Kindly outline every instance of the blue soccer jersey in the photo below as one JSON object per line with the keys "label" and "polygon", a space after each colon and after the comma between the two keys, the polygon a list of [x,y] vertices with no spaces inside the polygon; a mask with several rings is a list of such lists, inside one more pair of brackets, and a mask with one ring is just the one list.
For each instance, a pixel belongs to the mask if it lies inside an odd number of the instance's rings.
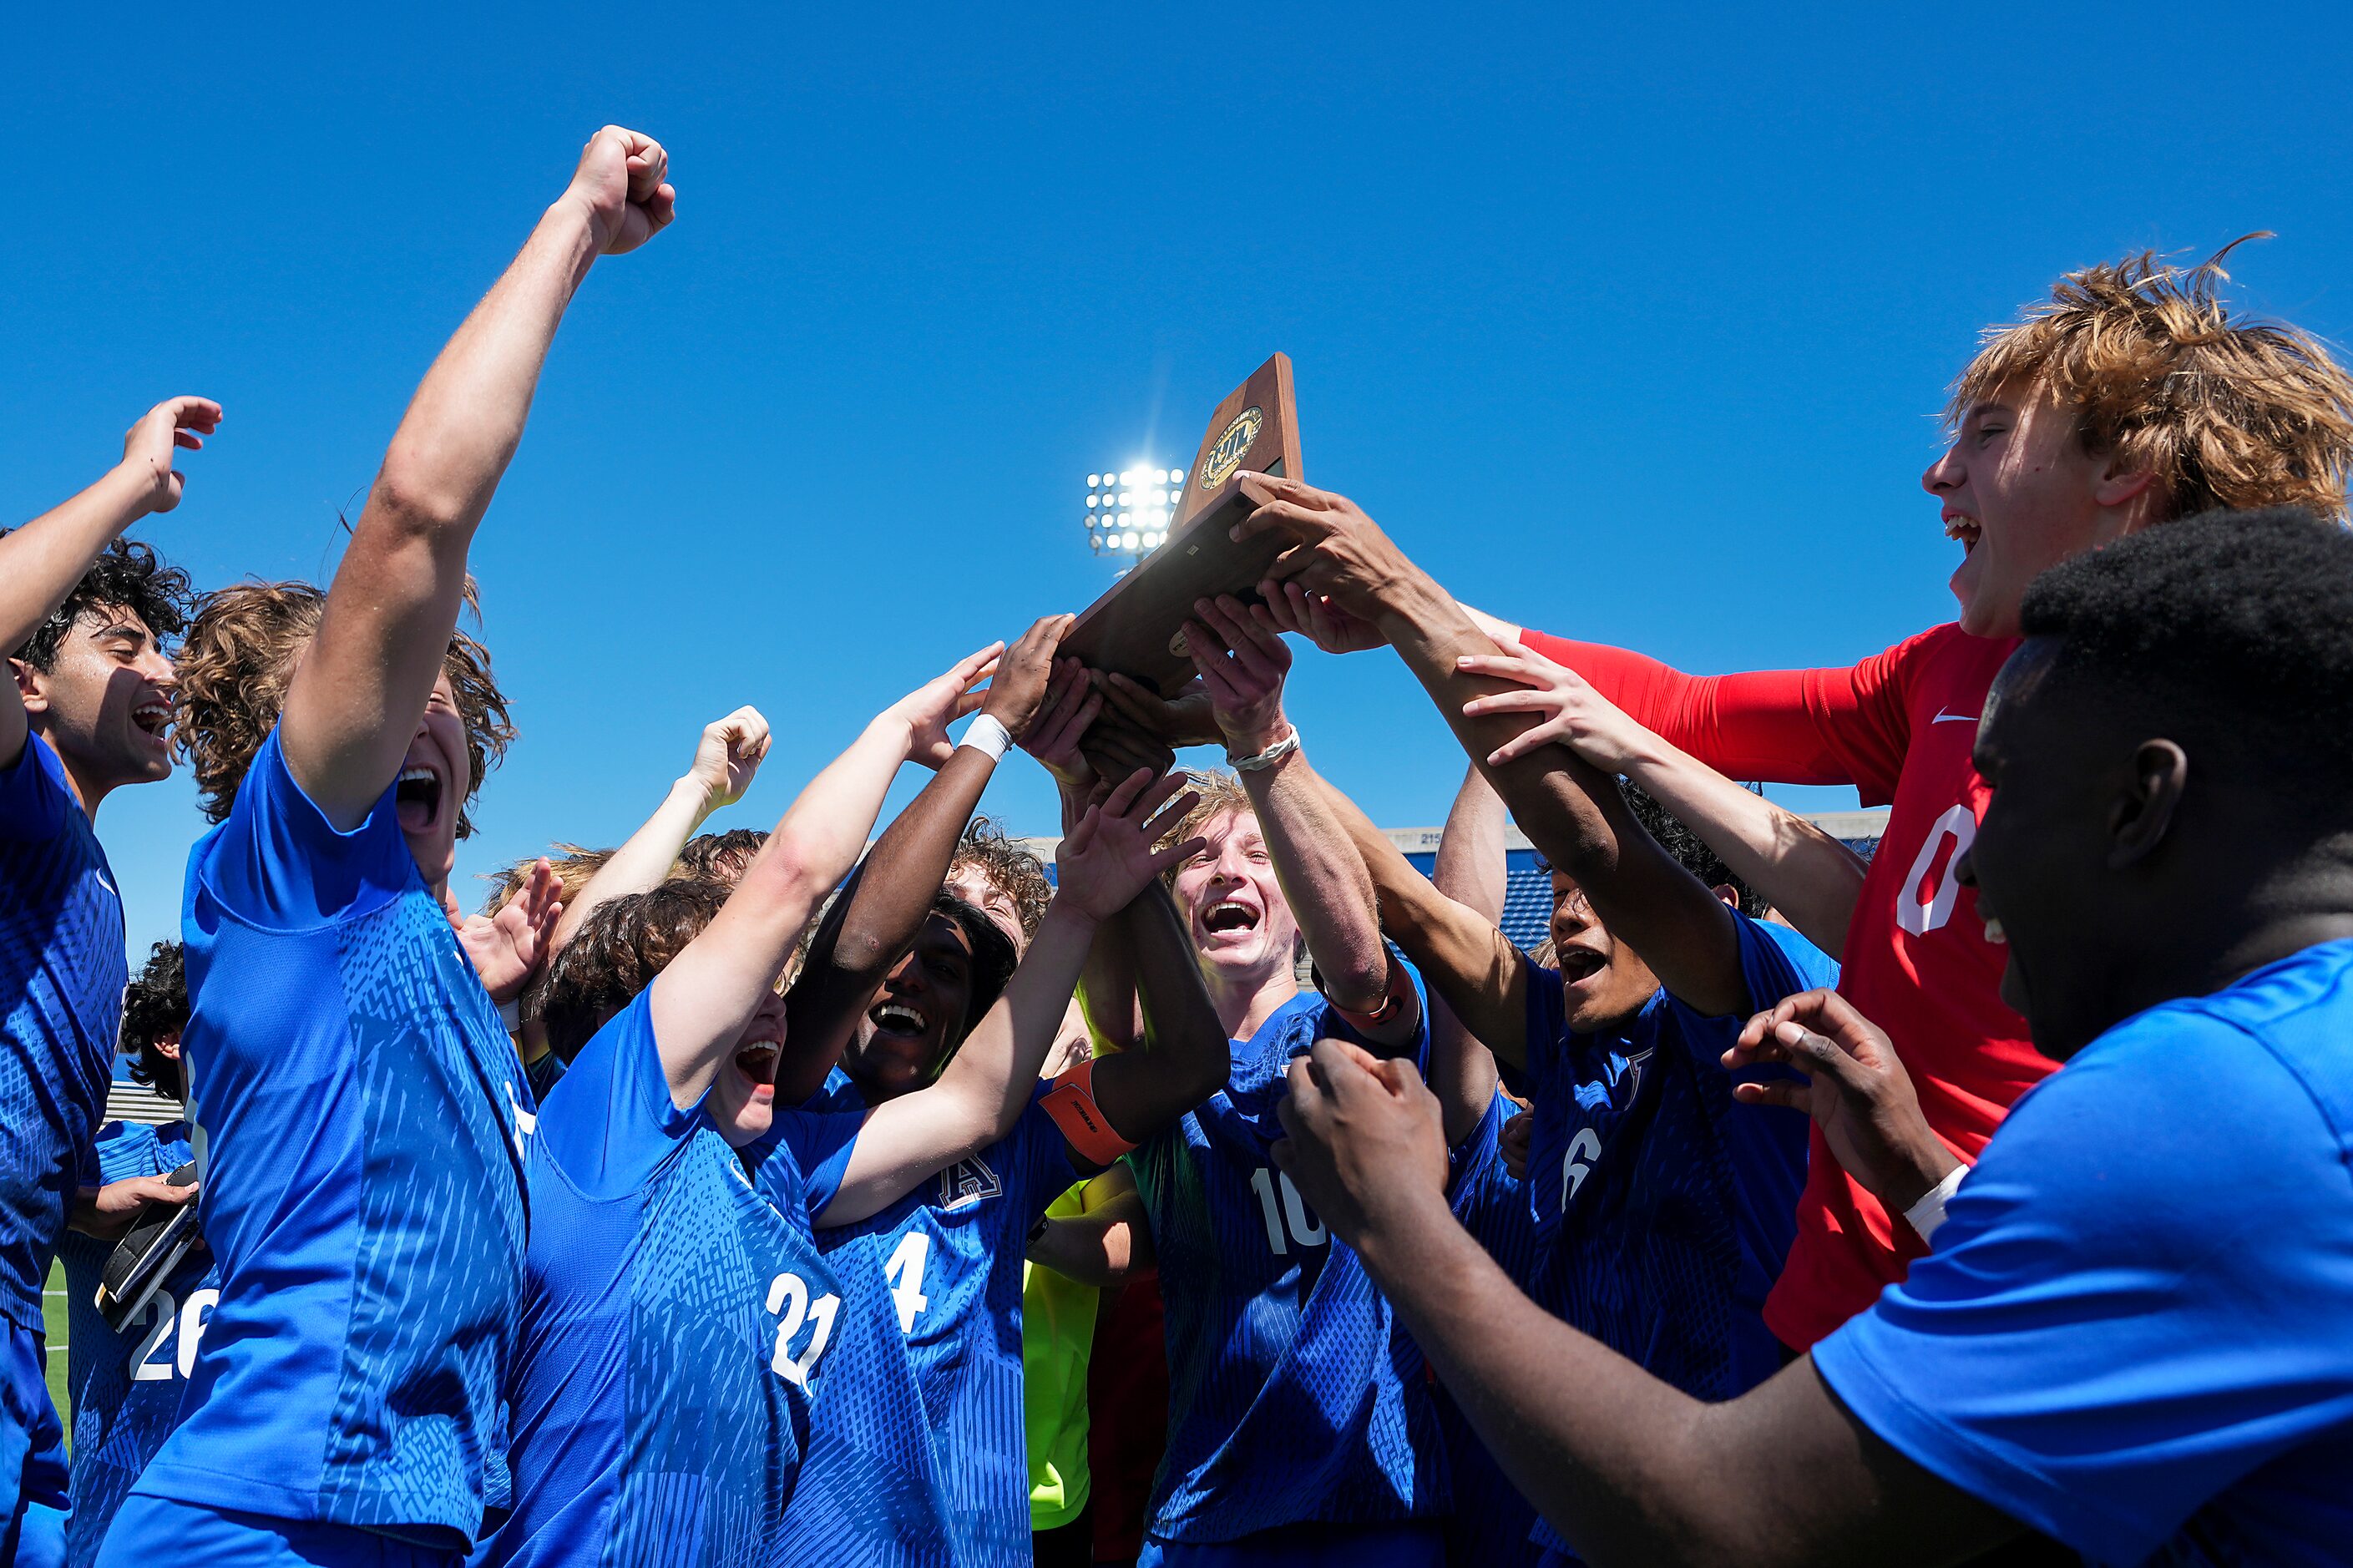
{"label": "blue soccer jersey", "polygon": [[500,1018],[413,862],[388,786],[364,821],[347,834],[329,823],[290,775],[275,732],[262,746],[226,821],[195,847],[186,881],[184,934],[193,1014],[184,1037],[205,1151],[202,1226],[220,1268],[220,1296],[194,1366],[183,1420],[132,1490],[205,1507],[368,1529],[463,1551],[505,1489],[503,1389],[522,1308],[524,1239],[523,1140],[534,1119],[527,1081]]}
{"label": "blue soccer jersey", "polygon": [[101,1119],[127,973],[121,905],[105,856],[53,750],[39,736],[27,734],[20,758],[0,773],[0,1306],[11,1322],[37,1336],[43,1331],[42,1293],[73,1191],[97,1175],[92,1139]]}
{"label": "blue soccer jersey", "polygon": [[1854,1417],[1925,1468],[2101,1563],[2344,1563],[2353,1532],[2353,940],[2308,947],[2210,995],[2164,1003],[2115,1025],[2018,1101],[1950,1202],[1932,1250],[1868,1310],[1814,1347],[1814,1365]]}
{"label": "blue soccer jersey", "polygon": [[842,1283],[844,1327],[836,1335],[830,1385],[816,1404],[803,1484],[786,1517],[785,1560],[888,1565],[955,1564],[958,1568],[1008,1568],[1031,1562],[1020,1306],[1027,1234],[1079,1174],[1062,1134],[1042,1104],[1044,1084],[1009,1136],[949,1168],[862,1223],[818,1234]]}
{"label": "blue soccer jersey", "polygon": [[809,1215],[830,1201],[864,1114],[780,1111],[770,1137],[740,1155],[702,1112],[675,1106],[657,1048],[649,990],[591,1037],[543,1109],[527,1164],[533,1223],[514,1407],[514,1511],[480,1556],[488,1564],[566,1565],[659,1563],[677,1568],[764,1562],[800,1472],[811,1395],[820,1384],[844,1303],[810,1235]]}
{"label": "blue soccer jersey", "polygon": [[[1536,1562],[1544,1551],[1530,1537],[1537,1518],[1534,1508],[1508,1479],[1441,1383],[1432,1389],[1452,1483],[1453,1509],[1446,1525],[1447,1561],[1462,1568],[1496,1568]],[[1470,1136],[1450,1153],[1450,1204],[1456,1217],[1522,1290],[1527,1289],[1535,1271],[1535,1226],[1525,1182],[1512,1176],[1500,1153],[1501,1129],[1521,1110],[1499,1089]]]}
{"label": "blue soccer jersey", "polygon": [[[1232,1042],[1228,1086],[1128,1156],[1150,1219],[1158,1260],[1170,1373],[1169,1439],[1154,1489],[1149,1533],[1176,1543],[1224,1542],[1295,1524],[1370,1525],[1439,1519],[1451,1506],[1440,1436],[1421,1357],[1352,1251],[1330,1236],[1271,1157],[1289,1064],[1322,1037],[1358,1038],[1321,994],[1306,991],[1275,1011],[1248,1041]],[[1429,1048],[1426,1022],[1411,1055],[1420,1065]]]}
{"label": "blue soccer jersey", "polygon": [[[1532,1296],[1548,1310],[1691,1395],[1711,1401],[1732,1398],[1762,1382],[1782,1365],[1783,1351],[1760,1314],[1795,1234],[1795,1210],[1805,1178],[1810,1122],[1794,1110],[1739,1105],[1720,1059],[1751,1014],[1800,991],[1836,984],[1837,965],[1791,930],[1735,914],[1747,1003],[1737,1015],[1704,1017],[1662,990],[1618,1036],[1583,1037],[1569,1032],[1559,973],[1528,963],[1526,1044],[1535,1113],[1525,1184],[1535,1235]],[[1539,1520],[1537,1540],[1556,1552],[1566,1545]]]}
{"label": "blue soccer jersey", "polygon": [[[58,1247],[69,1292],[68,1378],[71,1406],[71,1513],[66,1527],[69,1561],[90,1562],[130,1487],[174,1426],[201,1337],[219,1292],[210,1251],[199,1248],[168,1275],[146,1307],[119,1331],[110,1328],[96,1301],[104,1269],[116,1244],[69,1231]],[[117,1121],[100,1127],[96,1151],[102,1182],[171,1173],[194,1157],[187,1121],[155,1126]]]}

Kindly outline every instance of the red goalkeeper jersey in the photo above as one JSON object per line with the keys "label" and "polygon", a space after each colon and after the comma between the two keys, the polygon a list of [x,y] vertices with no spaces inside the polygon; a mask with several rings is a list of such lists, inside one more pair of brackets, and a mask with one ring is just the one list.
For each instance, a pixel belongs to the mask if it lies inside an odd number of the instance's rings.
{"label": "red goalkeeper jersey", "polygon": [[[1846,939],[1840,991],[1894,1039],[1931,1125],[1959,1157],[1973,1163],[2012,1102],[2057,1065],[2032,1048],[2024,1020],[1998,997],[2006,952],[1986,940],[1972,892],[1954,880],[1952,867],[1972,840],[1989,791],[1970,763],[1977,721],[1992,679],[2016,641],[1977,638],[1948,624],[1917,635],[1852,668],[1693,678],[1627,651],[1526,631],[1525,644],[1577,671],[1641,723],[1730,777],[1795,784],[1856,785],[1865,805],[1893,805]],[[1789,1346],[1806,1349],[1867,1307],[1926,1249],[1899,1215],[1893,1216],[1841,1170],[1816,1129],[1794,1245],[1764,1311],[1768,1325]]]}

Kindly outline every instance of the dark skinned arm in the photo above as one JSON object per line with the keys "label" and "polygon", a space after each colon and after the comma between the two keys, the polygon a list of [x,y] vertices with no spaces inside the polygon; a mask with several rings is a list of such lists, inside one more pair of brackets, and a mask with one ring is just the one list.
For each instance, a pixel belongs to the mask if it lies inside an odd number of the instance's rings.
{"label": "dark skinned arm", "polygon": [[[1140,1143],[1223,1088],[1229,1074],[1229,1042],[1202,977],[1187,926],[1164,884],[1155,880],[1133,900],[1113,923],[1123,926],[1137,979],[1143,1021],[1143,1047],[1097,1058],[1092,1083],[1096,1102],[1113,1130],[1128,1143]],[[1179,818],[1193,798],[1187,794],[1168,807],[1172,817]]]}
{"label": "dark skinned arm", "polygon": [[[1107,699],[1076,658],[1058,661],[1037,719],[1021,745],[1055,780],[1060,803],[1063,832],[1071,832],[1083,814],[1101,778],[1080,743],[1094,731]],[[1083,968],[1078,996],[1099,1057],[1135,1047],[1145,1037],[1128,935],[1131,916],[1125,910],[1099,928]]]}
{"label": "dark skinned arm", "polygon": [[1761,1567],[1960,1563],[2023,1532],[2016,1521],[1913,1462],[1853,1418],[1805,1359],[1740,1398],[1715,1405],[1694,1400],[1540,1309],[1519,1290],[1449,1213],[1443,1191],[1447,1164],[1436,1103],[1407,1062],[1378,1060],[1341,1042],[1326,1041],[1293,1066],[1274,1158],[1330,1227],[1354,1248],[1515,1486],[1589,1563],[1725,1563]]}
{"label": "dark skinned arm", "polygon": [[1531,726],[1524,713],[1464,714],[1466,702],[1507,689],[1507,683],[1461,671],[1459,659],[1501,653],[1496,644],[1445,590],[1412,563],[1351,500],[1294,482],[1258,475],[1247,483],[1266,500],[1235,531],[1284,531],[1299,541],[1276,562],[1262,591],[1276,624],[1286,625],[1294,609],[1283,583],[1330,595],[1343,608],[1373,621],[1424,687],[1454,733],[1540,852],[1582,888],[1604,925],[1642,956],[1667,991],[1699,1012],[1715,1016],[1745,1010],[1749,1001],[1740,968],[1737,928],[1731,911],[1669,857],[1634,820],[1612,780],[1561,745],[1550,745],[1497,765],[1486,760]]}
{"label": "dark skinned arm", "polygon": [[[779,1068],[778,1096],[785,1103],[797,1103],[817,1091],[880,984],[915,940],[946,875],[958,841],[997,763],[977,746],[949,746],[943,732],[928,735],[914,754],[934,761],[940,770],[876,842],[821,929],[807,963],[786,998],[790,1070]],[[1052,649],[1071,616],[1043,617],[996,662],[994,679],[978,704],[1018,738],[1036,718],[1050,674]],[[976,679],[991,668],[986,648],[923,690],[934,695],[944,681]]]}

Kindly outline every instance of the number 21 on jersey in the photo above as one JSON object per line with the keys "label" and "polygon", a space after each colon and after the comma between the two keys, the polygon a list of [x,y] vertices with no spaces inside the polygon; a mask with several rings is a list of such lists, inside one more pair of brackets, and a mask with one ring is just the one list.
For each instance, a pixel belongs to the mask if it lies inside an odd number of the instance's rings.
{"label": "number 21 on jersey", "polygon": [[[807,1285],[797,1275],[786,1272],[775,1277],[766,1297],[766,1310],[780,1318],[770,1370],[793,1385],[807,1390],[809,1376],[828,1343],[840,1303],[838,1295],[828,1292],[812,1300]],[[789,1345],[806,1322],[809,1329],[807,1340],[797,1357]]]}

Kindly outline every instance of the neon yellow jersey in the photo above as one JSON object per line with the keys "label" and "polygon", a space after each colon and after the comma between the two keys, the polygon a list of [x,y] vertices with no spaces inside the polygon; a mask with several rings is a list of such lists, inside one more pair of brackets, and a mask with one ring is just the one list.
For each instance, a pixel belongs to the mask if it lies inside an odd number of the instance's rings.
{"label": "neon yellow jersey", "polygon": [[[1089,1421],[1087,1396],[1089,1362],[1100,1292],[1049,1269],[1024,1263],[1023,1357],[1032,1530],[1039,1532],[1071,1522],[1089,1501],[1091,1487],[1087,1460]],[[1067,1218],[1088,1212],[1088,1183],[1071,1186],[1045,1210],[1049,1218]]]}

